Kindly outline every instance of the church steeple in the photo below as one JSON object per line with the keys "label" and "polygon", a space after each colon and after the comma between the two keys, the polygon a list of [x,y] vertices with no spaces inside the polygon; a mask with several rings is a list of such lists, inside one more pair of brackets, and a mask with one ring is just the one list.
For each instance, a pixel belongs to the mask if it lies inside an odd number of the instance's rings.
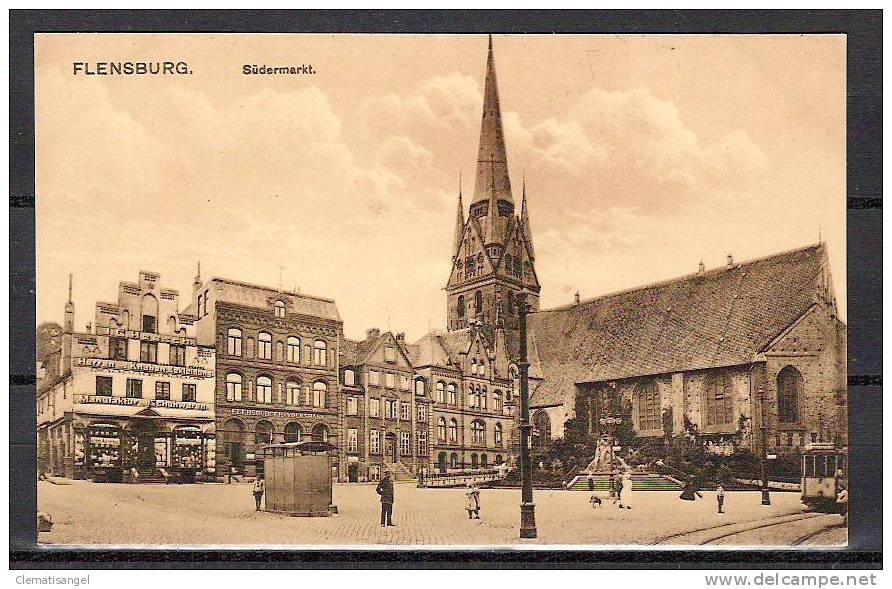
{"label": "church steeple", "polygon": [[474,195],[472,204],[489,200],[493,197],[497,200],[504,200],[513,203],[507,164],[507,160],[501,116],[492,40],[490,34],[484,89],[484,98]]}
{"label": "church steeple", "polygon": [[521,232],[528,246],[531,259],[535,259],[535,256],[532,239],[532,233],[530,225],[527,203],[525,177],[523,181],[522,192],[521,217],[520,216],[521,228]]}
{"label": "church steeple", "polygon": [[458,202],[455,227],[454,229],[453,250],[452,254],[453,260],[457,257],[463,236],[465,223],[463,213],[463,206],[461,180],[461,171],[459,174],[459,187]]}

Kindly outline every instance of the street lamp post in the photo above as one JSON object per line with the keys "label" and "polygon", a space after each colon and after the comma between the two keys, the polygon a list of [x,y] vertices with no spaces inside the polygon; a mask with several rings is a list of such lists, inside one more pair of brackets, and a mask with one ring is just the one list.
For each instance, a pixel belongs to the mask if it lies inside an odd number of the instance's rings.
{"label": "street lamp post", "polygon": [[761,472],[762,483],[761,488],[761,505],[771,505],[769,486],[768,486],[767,463],[766,419],[764,387],[760,385],[758,389],[758,394],[760,413],[760,426],[761,450],[760,454]]}
{"label": "street lamp post", "polygon": [[522,488],[522,502],[520,506],[521,515],[520,538],[537,538],[537,533],[535,518],[535,505],[533,501],[532,468],[529,444],[531,435],[532,425],[530,421],[528,377],[529,379],[529,364],[527,356],[527,315],[529,308],[524,293],[516,297],[518,312],[519,336],[519,359],[518,363],[521,404],[520,443],[520,453]]}

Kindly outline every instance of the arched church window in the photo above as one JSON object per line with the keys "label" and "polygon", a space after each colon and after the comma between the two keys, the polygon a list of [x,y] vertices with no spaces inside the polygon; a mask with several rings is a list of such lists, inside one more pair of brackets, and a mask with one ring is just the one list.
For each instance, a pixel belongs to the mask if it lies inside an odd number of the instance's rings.
{"label": "arched church window", "polygon": [[803,387],[803,381],[801,373],[795,368],[791,366],[787,366],[777,375],[778,407],[778,418],[781,423],[795,423],[799,421],[799,401]]}
{"label": "arched church window", "polygon": [[482,312],[483,308],[483,299],[482,292],[479,290],[475,292],[475,312],[478,314]]}
{"label": "arched church window", "polygon": [[460,295],[457,300],[457,314],[459,318],[465,318],[465,300],[463,295]]}
{"label": "arched church window", "polygon": [[636,394],[638,426],[638,430],[657,430],[661,428],[660,399],[657,387],[655,381],[648,381],[639,387]]}
{"label": "arched church window", "polygon": [[731,377],[726,371],[710,374],[706,385],[705,406],[705,426],[710,427],[723,426],[732,424],[734,419],[733,414],[733,391]]}

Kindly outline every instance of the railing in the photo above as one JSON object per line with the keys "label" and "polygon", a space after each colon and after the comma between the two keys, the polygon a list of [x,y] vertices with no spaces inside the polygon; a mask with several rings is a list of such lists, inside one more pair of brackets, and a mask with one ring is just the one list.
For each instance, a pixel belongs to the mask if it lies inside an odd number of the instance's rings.
{"label": "railing", "polygon": [[486,482],[504,479],[507,475],[508,469],[472,469],[453,472],[428,474],[424,477],[419,479],[419,486],[426,487],[446,487],[463,486],[469,482]]}

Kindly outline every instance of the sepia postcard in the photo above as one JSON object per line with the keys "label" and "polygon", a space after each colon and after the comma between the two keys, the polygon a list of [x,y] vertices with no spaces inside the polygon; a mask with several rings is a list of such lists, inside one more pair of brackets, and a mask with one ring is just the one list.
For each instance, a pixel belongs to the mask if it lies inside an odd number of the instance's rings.
{"label": "sepia postcard", "polygon": [[37,542],[43,547],[249,547],[303,550],[497,548],[530,550],[729,549],[839,550],[849,545],[849,445],[847,363],[846,35],[510,34],[38,33],[34,35],[35,150]]}

